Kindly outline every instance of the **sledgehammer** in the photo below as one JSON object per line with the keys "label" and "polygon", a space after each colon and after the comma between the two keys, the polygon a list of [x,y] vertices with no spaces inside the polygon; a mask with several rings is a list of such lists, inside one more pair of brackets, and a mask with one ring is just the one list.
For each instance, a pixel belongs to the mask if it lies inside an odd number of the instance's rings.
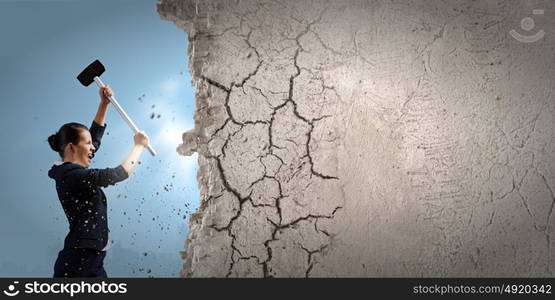
{"label": "sledgehammer", "polygon": [[[104,85],[99,77],[105,70],[105,68],[99,60],[95,60],[80,73],[77,77],[80,83],[85,86],[89,86],[93,81],[100,87]],[[109,97],[110,102],[114,105],[121,116],[126,122],[136,135],[139,131],[138,128],[119,104],[116,99],[112,96]],[[156,152],[150,144],[146,147],[152,155],[152,156],[156,156]]]}

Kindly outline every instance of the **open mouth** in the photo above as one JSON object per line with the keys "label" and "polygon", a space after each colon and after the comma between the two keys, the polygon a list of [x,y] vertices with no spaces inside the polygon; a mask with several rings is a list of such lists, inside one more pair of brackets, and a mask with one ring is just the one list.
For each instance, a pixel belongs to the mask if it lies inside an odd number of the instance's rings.
{"label": "open mouth", "polygon": [[89,153],[88,156],[89,164],[94,156],[94,153]]}

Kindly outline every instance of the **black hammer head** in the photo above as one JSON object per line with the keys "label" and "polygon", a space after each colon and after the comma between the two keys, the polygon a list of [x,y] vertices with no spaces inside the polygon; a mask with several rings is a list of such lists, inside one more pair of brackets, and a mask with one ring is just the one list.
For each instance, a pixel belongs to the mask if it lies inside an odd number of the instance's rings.
{"label": "black hammer head", "polygon": [[98,60],[96,60],[93,62],[82,71],[77,77],[78,81],[85,86],[87,86],[94,82],[94,77],[99,76],[105,71],[105,69],[101,62]]}

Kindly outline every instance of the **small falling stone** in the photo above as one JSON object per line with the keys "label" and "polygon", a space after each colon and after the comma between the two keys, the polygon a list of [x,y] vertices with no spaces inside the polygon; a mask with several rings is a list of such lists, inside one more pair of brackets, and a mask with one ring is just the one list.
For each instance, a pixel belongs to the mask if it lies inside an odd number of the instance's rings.
{"label": "small falling stone", "polygon": [[159,113],[157,116],[158,120],[161,116]]}
{"label": "small falling stone", "polygon": [[154,103],[151,107],[153,110],[155,107]]}
{"label": "small falling stone", "polygon": [[144,252],[143,255],[146,256],[149,254],[146,252]]}
{"label": "small falling stone", "polygon": [[156,113],[152,113],[150,116],[150,119],[154,119],[156,115],[154,114]]}

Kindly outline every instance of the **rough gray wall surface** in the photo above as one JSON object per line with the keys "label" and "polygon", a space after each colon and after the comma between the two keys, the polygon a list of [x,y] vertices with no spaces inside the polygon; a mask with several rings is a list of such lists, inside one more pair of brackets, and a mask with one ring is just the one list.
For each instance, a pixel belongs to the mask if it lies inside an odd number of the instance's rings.
{"label": "rough gray wall surface", "polygon": [[[177,150],[185,156],[198,151],[201,205],[190,221],[190,233],[185,244],[183,276],[215,277],[431,276],[553,276],[555,271],[555,218],[554,214],[555,164],[555,93],[555,24],[554,1],[228,1],[162,0],[158,7],[159,14],[185,30],[189,38],[189,65],[196,91],[195,130],[184,134],[184,142]],[[512,28],[529,35],[542,28],[547,34],[535,43],[521,43],[508,34]],[[532,16],[537,27],[527,32],[520,29],[522,18]],[[532,9],[545,9],[545,15],[532,15]]]}

